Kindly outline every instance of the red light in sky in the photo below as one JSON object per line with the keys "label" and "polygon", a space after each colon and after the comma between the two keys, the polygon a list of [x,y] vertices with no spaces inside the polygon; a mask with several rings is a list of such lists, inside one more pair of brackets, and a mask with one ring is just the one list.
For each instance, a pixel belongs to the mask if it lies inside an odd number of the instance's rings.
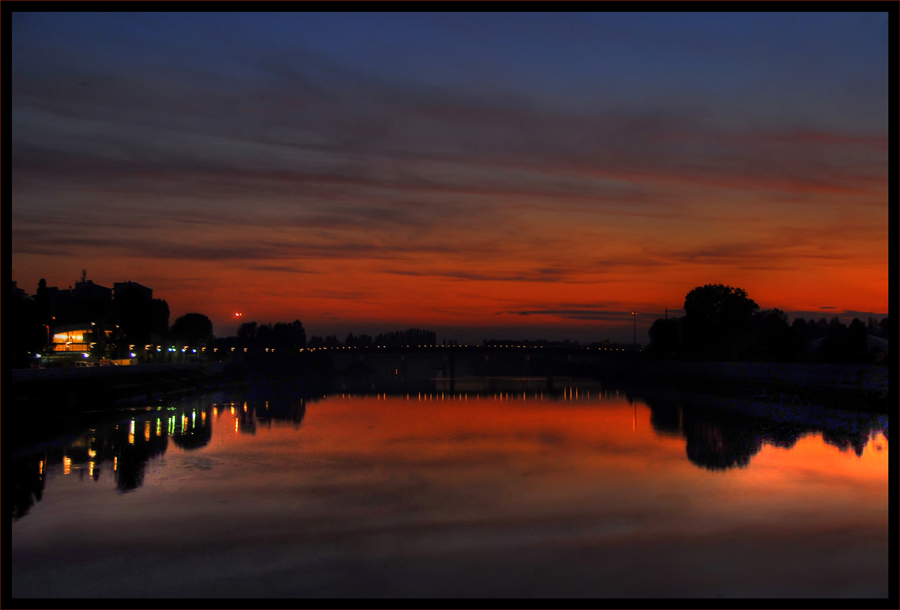
{"label": "red light in sky", "polygon": [[235,312],[237,313],[233,314],[236,316],[234,317],[241,317],[242,315],[242,313]]}

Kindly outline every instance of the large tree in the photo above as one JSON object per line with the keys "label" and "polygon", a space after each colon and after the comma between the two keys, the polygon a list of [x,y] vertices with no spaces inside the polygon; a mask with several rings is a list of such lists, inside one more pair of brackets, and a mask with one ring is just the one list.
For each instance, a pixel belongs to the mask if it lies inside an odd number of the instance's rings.
{"label": "large tree", "polygon": [[755,313],[760,307],[750,298],[745,290],[721,284],[709,284],[692,289],[686,296],[684,305],[685,315],[684,340],[686,348],[697,356],[707,358],[731,358],[736,356],[735,350],[739,349]]}
{"label": "large tree", "polygon": [[671,356],[676,353],[679,348],[680,338],[679,320],[674,318],[672,319],[658,319],[654,322],[649,330],[649,334],[651,341],[646,350],[648,355],[656,357],[664,357]]}
{"label": "large tree", "polygon": [[743,289],[719,284],[710,284],[692,289],[686,296],[684,306],[685,314],[688,318],[704,324],[714,325],[721,324],[731,324],[749,321],[755,311],[759,310],[759,306],[753,301]]}
{"label": "large tree", "polygon": [[172,335],[183,341],[189,346],[204,345],[213,337],[212,333],[213,327],[211,320],[205,315],[197,313],[188,313],[176,320],[173,324],[171,330]]}

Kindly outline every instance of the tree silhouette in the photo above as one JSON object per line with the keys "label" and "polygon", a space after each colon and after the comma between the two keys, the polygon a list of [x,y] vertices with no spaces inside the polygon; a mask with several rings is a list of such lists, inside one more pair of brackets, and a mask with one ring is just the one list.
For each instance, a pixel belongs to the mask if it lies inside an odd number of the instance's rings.
{"label": "tree silhouette", "polygon": [[651,342],[647,349],[648,355],[661,357],[671,355],[677,351],[680,342],[679,337],[679,323],[677,319],[657,319],[652,325],[649,331]]}
{"label": "tree silhouette", "polygon": [[[754,314],[751,328],[740,354],[744,359],[763,361],[773,361],[782,362],[795,360],[802,349],[802,339],[800,334],[794,331],[788,323],[787,315],[779,309],[772,309],[759,312]],[[796,328],[805,330],[805,323],[801,322]]]}
{"label": "tree silhouette", "polygon": [[252,343],[256,339],[257,333],[257,323],[255,322],[242,323],[238,329],[237,336],[240,343],[246,346]]}
{"label": "tree silhouette", "polygon": [[720,284],[710,284],[695,288],[685,296],[684,342],[687,349],[697,356],[711,358],[734,358],[735,350],[740,348],[740,341],[747,331],[754,313],[760,308],[742,289]]}
{"label": "tree silhouette", "polygon": [[188,313],[176,320],[172,326],[171,332],[174,336],[183,341],[188,345],[199,345],[204,344],[212,338],[212,323],[208,317],[202,314],[196,313]]}
{"label": "tree silhouette", "polygon": [[759,307],[748,295],[743,289],[719,284],[711,284],[695,288],[686,295],[684,306],[685,313],[688,318],[702,324],[713,325],[733,324],[748,321],[752,315]]}

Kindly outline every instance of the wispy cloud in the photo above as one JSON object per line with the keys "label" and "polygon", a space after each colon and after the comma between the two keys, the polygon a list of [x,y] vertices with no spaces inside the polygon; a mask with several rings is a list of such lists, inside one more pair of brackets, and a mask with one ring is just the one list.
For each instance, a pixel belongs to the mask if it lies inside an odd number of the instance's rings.
{"label": "wispy cloud", "polygon": [[[796,38],[750,34],[769,31],[767,23],[749,19],[739,45],[703,20],[728,22],[729,16],[684,17],[679,28],[648,17],[615,16],[622,27],[555,16],[509,26],[530,38],[508,40],[486,50],[481,36],[451,44],[458,62],[439,61],[443,48],[418,39],[415,53],[400,53],[374,37],[354,37],[321,14],[291,24],[297,32],[317,22],[342,44],[325,43],[316,36],[253,37],[276,26],[257,15],[233,30],[192,27],[199,15],[135,24],[126,16],[79,16],[82,26],[100,34],[116,23],[134,36],[80,36],[52,15],[17,21],[11,91],[12,254],[17,269],[76,260],[95,268],[203,266],[208,273],[247,274],[276,295],[288,274],[387,286],[371,300],[372,315],[392,316],[403,296],[415,301],[417,285],[436,293],[452,284],[454,298],[432,306],[473,312],[478,305],[515,317],[613,322],[629,305],[608,309],[570,302],[587,293],[600,300],[611,284],[635,302],[672,302],[714,271],[735,284],[750,278],[764,300],[812,308],[807,299],[810,268],[836,292],[835,307],[860,308],[848,295],[860,294],[860,271],[871,285],[887,257],[887,81],[878,65],[887,36],[883,19],[863,20],[854,44],[805,31]],[[414,19],[418,28],[396,28],[397,36],[480,31],[484,24],[403,15],[383,17],[383,26]],[[349,19],[363,32],[370,16]],[[33,21],[44,36],[23,35]]]}

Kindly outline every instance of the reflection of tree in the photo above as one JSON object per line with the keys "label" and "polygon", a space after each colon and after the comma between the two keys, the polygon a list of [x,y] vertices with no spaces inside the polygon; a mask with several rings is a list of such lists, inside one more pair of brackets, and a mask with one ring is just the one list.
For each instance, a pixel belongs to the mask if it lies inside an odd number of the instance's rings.
{"label": "reflection of tree", "polygon": [[846,451],[852,447],[857,456],[861,457],[869,439],[869,435],[868,431],[862,431],[858,429],[850,430],[827,430],[823,431],[823,441],[838,448],[842,451]]}
{"label": "reflection of tree", "polygon": [[653,399],[644,399],[651,412],[650,422],[655,432],[660,435],[670,435],[681,436],[681,427],[679,410],[679,406],[673,401]]}
{"label": "reflection of tree", "polygon": [[8,514],[15,518],[23,517],[42,496],[45,476],[51,466],[64,465],[63,473],[98,482],[104,463],[112,467],[117,488],[123,492],[136,489],[144,483],[146,462],[165,453],[168,447],[170,431],[176,445],[187,450],[201,448],[210,442],[212,433],[212,414],[208,408],[187,411],[181,409],[163,412],[145,419],[136,419],[104,426],[67,444],[48,448],[45,452],[16,460],[10,470],[9,487],[4,486],[3,502]]}
{"label": "reflection of tree", "polygon": [[747,426],[729,426],[725,419],[713,423],[706,414],[685,410],[683,427],[686,440],[686,453],[691,462],[711,470],[722,470],[733,467],[745,467],[753,456],[760,450],[762,442],[759,434]]}
{"label": "reflection of tree", "polygon": [[769,444],[780,448],[789,449],[793,447],[804,432],[802,428],[795,425],[786,424],[766,425],[763,430],[763,438]]}
{"label": "reflection of tree", "polygon": [[157,435],[155,426],[149,425],[149,440],[144,432],[145,427],[150,421],[136,422],[137,433],[132,436],[127,426],[120,426],[116,440],[116,450],[117,465],[115,473],[117,488],[123,492],[138,488],[143,484],[146,463],[151,459],[164,454],[168,446],[168,438],[163,429]]}
{"label": "reflection of tree", "polygon": [[[754,455],[760,451],[763,443],[786,449],[792,448],[801,436],[810,432],[821,432],[824,442],[845,451],[851,448],[861,456],[873,431],[883,431],[886,443],[888,438],[886,418],[863,413],[827,414],[816,416],[798,411],[792,420],[778,421],[766,418],[765,414],[753,415],[722,409],[703,408],[687,404],[680,405],[668,397],[651,396],[642,399],[650,410],[650,422],[655,432],[660,435],[683,434],[686,440],[686,453],[691,462],[711,470],[746,466]],[[681,413],[681,426],[679,426],[679,409]]]}
{"label": "reflection of tree", "polygon": [[255,435],[256,431],[257,423],[255,415],[255,408],[251,408],[246,411],[241,410],[238,414],[239,422],[239,429],[241,433]]}
{"label": "reflection of tree", "polygon": [[3,500],[7,514],[11,515],[13,519],[18,519],[24,516],[34,504],[42,499],[44,484],[44,476],[43,471],[45,466],[42,456],[29,456],[29,457],[16,460],[10,470],[12,481],[5,480],[4,485]]}
{"label": "reflection of tree", "polygon": [[212,434],[211,418],[207,415],[205,410],[203,410],[198,420],[197,415],[197,411],[193,411],[189,417],[186,413],[182,420],[182,425],[180,431],[173,434],[173,442],[180,448],[187,450],[195,450],[204,447],[210,442]]}
{"label": "reflection of tree", "polygon": [[256,418],[261,421],[269,419],[279,421],[288,421],[293,423],[295,428],[300,426],[305,416],[306,408],[305,400],[292,397],[279,396],[275,396],[270,400],[266,401],[260,406],[254,408]]}

